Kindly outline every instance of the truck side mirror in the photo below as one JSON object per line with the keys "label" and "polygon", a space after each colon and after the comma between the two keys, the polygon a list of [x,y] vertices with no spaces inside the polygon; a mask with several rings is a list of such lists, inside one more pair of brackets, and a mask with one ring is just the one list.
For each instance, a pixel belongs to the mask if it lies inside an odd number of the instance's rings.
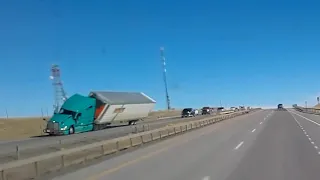
{"label": "truck side mirror", "polygon": [[74,120],[76,120],[76,122],[81,115],[81,113],[76,113],[74,117]]}
{"label": "truck side mirror", "polygon": [[77,120],[78,118],[78,113],[76,113],[73,117],[74,120]]}

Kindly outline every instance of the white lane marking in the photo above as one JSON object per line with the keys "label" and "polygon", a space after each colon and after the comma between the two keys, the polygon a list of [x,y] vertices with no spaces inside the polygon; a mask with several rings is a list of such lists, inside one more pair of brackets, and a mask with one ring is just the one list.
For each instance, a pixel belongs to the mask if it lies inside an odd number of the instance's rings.
{"label": "white lane marking", "polygon": [[262,122],[259,123],[262,124]]}
{"label": "white lane marking", "polygon": [[234,149],[236,150],[240,148],[244,142],[243,141],[239,143]]}
{"label": "white lane marking", "polygon": [[[306,136],[306,138],[307,136],[312,145],[314,145],[314,148],[317,149],[318,149],[318,146],[316,146],[314,141],[312,141],[312,140],[307,133],[303,128],[301,125],[296,119],[290,112],[289,110],[289,112],[294,119],[299,125]],[[320,152],[317,153],[320,155]]]}
{"label": "white lane marking", "polygon": [[210,176],[206,176],[201,179],[203,180],[210,180]]}
{"label": "white lane marking", "polygon": [[255,132],[257,130],[255,129],[254,129],[250,132]]}
{"label": "white lane marking", "polygon": [[301,115],[291,111],[288,111],[294,114],[303,118],[304,119],[317,125],[320,126],[320,123],[318,123],[312,120]]}
{"label": "white lane marking", "polygon": [[297,119],[289,112],[291,111],[288,111],[292,117],[293,117],[296,122],[301,128],[303,130],[304,130],[299,121],[297,121]]}

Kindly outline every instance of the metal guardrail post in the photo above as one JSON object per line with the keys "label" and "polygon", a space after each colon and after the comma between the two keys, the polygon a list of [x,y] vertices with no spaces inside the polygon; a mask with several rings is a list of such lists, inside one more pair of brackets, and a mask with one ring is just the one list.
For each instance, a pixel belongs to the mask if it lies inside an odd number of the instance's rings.
{"label": "metal guardrail post", "polygon": [[7,180],[6,175],[4,170],[1,171],[1,176],[2,180]]}
{"label": "metal guardrail post", "polygon": [[34,162],[35,174],[36,177],[40,176],[39,175],[39,173],[38,162],[36,162],[38,161]]}
{"label": "metal guardrail post", "polygon": [[65,159],[63,154],[61,157],[61,168],[64,168],[65,166]]}
{"label": "metal guardrail post", "polygon": [[16,159],[19,160],[20,158],[20,154],[19,147],[20,146],[16,145]]}
{"label": "metal guardrail post", "polygon": [[[101,153],[103,156],[105,152],[104,145],[101,145]],[[131,141],[131,138],[130,139]]]}
{"label": "metal guardrail post", "polygon": [[119,141],[116,141],[116,150],[119,151]]}

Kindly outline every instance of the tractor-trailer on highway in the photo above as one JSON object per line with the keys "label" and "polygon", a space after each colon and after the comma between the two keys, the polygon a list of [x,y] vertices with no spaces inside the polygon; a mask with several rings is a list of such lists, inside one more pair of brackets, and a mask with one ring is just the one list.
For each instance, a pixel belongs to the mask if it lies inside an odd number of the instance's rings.
{"label": "tractor-trailer on highway", "polygon": [[67,99],[61,107],[60,111],[54,114],[48,122],[44,132],[53,135],[62,135],[78,133],[103,129],[110,124],[119,123],[126,123],[129,125],[136,124],[136,122],[148,116],[154,107],[156,101],[143,93],[137,92],[113,92],[98,91],[89,93],[89,96],[84,96],[76,94]]}

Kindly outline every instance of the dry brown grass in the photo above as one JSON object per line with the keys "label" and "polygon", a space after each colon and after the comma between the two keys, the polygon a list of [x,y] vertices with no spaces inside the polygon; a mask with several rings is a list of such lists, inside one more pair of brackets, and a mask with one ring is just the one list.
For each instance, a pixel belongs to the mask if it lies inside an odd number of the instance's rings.
{"label": "dry brown grass", "polygon": [[42,118],[36,117],[32,118],[12,118],[6,119],[0,118],[0,140],[13,140],[27,138],[29,137],[42,135],[42,131],[46,125],[46,120],[45,122]]}
{"label": "dry brown grass", "polygon": [[[43,129],[44,129],[46,125],[46,121],[42,120],[44,119],[40,117],[29,117],[25,118],[11,118],[7,119],[3,118],[0,118],[0,140],[17,140],[31,137],[43,135]],[[169,111],[157,111],[151,112],[149,116],[146,120],[150,120],[157,119],[163,117],[167,117],[176,116],[180,114],[180,110],[173,110]]]}

